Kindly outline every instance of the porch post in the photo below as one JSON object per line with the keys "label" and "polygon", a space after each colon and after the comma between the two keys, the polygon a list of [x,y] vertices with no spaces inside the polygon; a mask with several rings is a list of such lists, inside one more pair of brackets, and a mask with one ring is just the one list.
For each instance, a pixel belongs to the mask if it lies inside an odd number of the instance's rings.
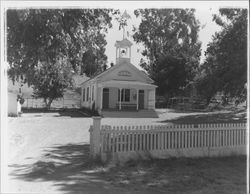
{"label": "porch post", "polygon": [[102,110],[103,104],[103,87],[99,88],[101,89],[100,96],[100,110]]}
{"label": "porch post", "polygon": [[140,90],[136,89],[137,94],[137,98],[136,109],[138,110],[139,97],[139,91]]}
{"label": "porch post", "polygon": [[120,95],[119,98],[120,96],[119,101],[119,110],[121,110],[121,98],[122,92],[122,88],[119,88]]}

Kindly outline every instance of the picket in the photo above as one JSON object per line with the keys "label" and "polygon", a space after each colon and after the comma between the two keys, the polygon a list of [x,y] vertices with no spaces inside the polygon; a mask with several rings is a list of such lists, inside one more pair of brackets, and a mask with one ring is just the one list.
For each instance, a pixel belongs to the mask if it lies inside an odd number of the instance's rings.
{"label": "picket", "polygon": [[[226,147],[234,147],[241,146],[246,144],[246,123],[221,123],[219,124],[210,124],[188,125],[151,125],[143,126],[145,125],[135,126],[110,126],[106,125],[101,126],[99,130],[100,134],[100,149],[101,154],[110,153],[114,154],[119,152],[120,153],[154,151],[158,151],[181,150],[205,148],[211,147],[215,148]],[[89,131],[90,131],[90,152],[93,152],[94,147],[96,151],[96,143],[94,135],[92,135],[97,133],[92,125]]]}

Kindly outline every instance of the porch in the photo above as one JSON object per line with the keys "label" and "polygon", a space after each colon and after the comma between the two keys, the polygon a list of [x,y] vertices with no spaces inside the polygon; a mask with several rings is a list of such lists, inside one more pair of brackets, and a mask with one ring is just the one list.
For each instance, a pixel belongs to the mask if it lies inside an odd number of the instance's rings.
{"label": "porch", "polygon": [[100,94],[98,100],[97,99],[99,105],[98,107],[100,111],[134,111],[134,112],[145,109],[154,109],[155,107],[155,90],[156,86],[154,85],[140,82],[132,81],[123,81],[113,80],[111,81],[101,82],[103,83],[99,84],[98,91],[97,93]]}

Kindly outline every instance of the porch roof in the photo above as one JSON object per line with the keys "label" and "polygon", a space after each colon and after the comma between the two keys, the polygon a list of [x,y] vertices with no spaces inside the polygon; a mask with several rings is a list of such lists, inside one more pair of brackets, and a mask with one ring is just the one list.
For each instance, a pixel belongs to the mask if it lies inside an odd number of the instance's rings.
{"label": "porch roof", "polygon": [[107,81],[99,83],[99,86],[104,87],[109,87],[122,88],[126,88],[143,89],[153,89],[157,87],[157,86],[152,84],[136,81],[128,81],[114,80],[111,80]]}

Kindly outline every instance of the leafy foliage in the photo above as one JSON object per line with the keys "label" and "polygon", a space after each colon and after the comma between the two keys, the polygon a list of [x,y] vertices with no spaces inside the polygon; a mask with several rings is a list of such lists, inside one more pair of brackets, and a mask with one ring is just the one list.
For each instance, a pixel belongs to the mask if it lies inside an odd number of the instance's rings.
{"label": "leafy foliage", "polygon": [[[105,54],[105,48],[103,45],[101,49],[94,50],[90,50],[84,53],[82,57],[82,61],[83,61],[81,68],[81,73],[85,73],[87,76],[91,77],[97,74],[103,70],[105,65],[106,65],[107,61],[107,57]],[[104,45],[106,45],[106,40],[105,43]]]}
{"label": "leafy foliage", "polygon": [[[207,96],[212,96],[218,91],[223,91],[227,95],[234,97],[246,98],[245,85],[247,81],[247,10],[243,9],[220,9],[220,16],[216,15],[214,17],[215,22],[222,27],[222,31],[215,34],[212,41],[208,46],[206,53],[206,59],[201,69],[203,72],[203,77],[199,81],[199,85],[200,92]],[[206,94],[209,87],[211,88],[210,94]],[[223,15],[225,18],[223,21]]]}
{"label": "leafy foliage", "polygon": [[17,102],[18,100],[20,104],[23,104],[25,101],[22,95],[18,94],[17,97]]}
{"label": "leafy foliage", "polygon": [[215,94],[215,91],[219,91],[220,85],[220,79],[214,75],[213,74],[209,74],[204,77],[197,79],[196,86],[198,90],[200,95],[206,99],[206,104],[208,105],[210,101]]}
{"label": "leafy foliage", "polygon": [[[162,94],[170,91],[166,90],[171,82],[174,84],[172,89],[170,95],[174,95],[174,91],[178,91],[183,84],[188,81],[193,79],[199,65],[200,49],[201,44],[198,39],[199,24],[194,15],[194,9],[139,9],[134,12],[137,17],[141,17],[142,21],[138,29],[135,29],[134,40],[138,43],[143,43],[145,48],[142,53],[148,60],[147,62],[143,62],[141,65],[157,83],[159,87],[158,92]],[[166,65],[168,63],[160,64],[163,58],[167,58],[166,61],[172,61],[174,58],[178,61],[182,61],[185,72],[182,72],[181,68],[177,67],[176,68],[172,65]],[[166,73],[161,73],[164,79],[161,79],[161,83],[159,83],[155,75],[159,74],[159,69]],[[177,79],[176,75],[181,75],[186,77],[177,77],[184,81],[179,82],[177,81],[172,82],[173,79]],[[176,71],[172,71],[173,67]],[[169,58],[171,55],[173,58]],[[177,71],[181,70],[181,72]]]}
{"label": "leafy foliage", "polygon": [[63,95],[64,89],[70,87],[72,83],[72,69],[70,64],[67,59],[60,59],[54,64],[50,64],[45,62],[43,63],[39,63],[35,71],[33,85],[33,96],[36,98],[40,98],[41,96],[44,100],[46,107],[49,108],[53,100],[57,98],[63,97]]}
{"label": "leafy foliage", "polygon": [[105,38],[105,34],[111,25],[111,13],[115,14],[115,11],[106,9],[25,9],[23,10],[7,10],[7,59],[9,63],[9,76],[13,81],[20,80],[33,86],[35,90],[34,95],[38,97],[43,97],[46,102],[47,97],[51,100],[62,96],[64,89],[70,85],[71,74],[65,75],[69,72],[79,73],[80,68],[88,75],[91,75],[98,70],[102,63],[106,63],[105,48],[106,43]]}
{"label": "leafy foliage", "polygon": [[166,97],[172,97],[169,95],[180,95],[182,94],[182,90],[180,88],[185,86],[187,83],[186,76],[187,78],[187,73],[185,70],[185,64],[186,64],[183,58],[178,58],[168,55],[164,56],[161,56],[157,62],[157,65],[152,66],[152,71],[151,75],[153,79],[154,79],[158,86],[162,91],[159,91],[164,94],[165,91],[167,91]]}

